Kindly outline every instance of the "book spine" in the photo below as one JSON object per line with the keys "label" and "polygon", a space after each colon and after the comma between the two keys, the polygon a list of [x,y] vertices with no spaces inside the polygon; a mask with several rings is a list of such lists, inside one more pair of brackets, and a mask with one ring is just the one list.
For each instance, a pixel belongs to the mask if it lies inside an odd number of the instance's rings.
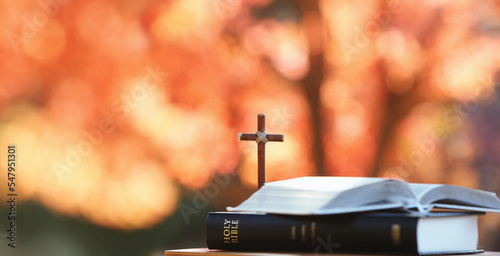
{"label": "book spine", "polygon": [[382,216],[368,213],[336,215],[295,216],[287,215],[261,214],[217,213],[209,213],[207,217],[206,230],[207,245],[209,249],[217,249],[239,251],[306,251],[318,253],[351,252],[417,252],[417,242],[416,233],[418,218],[398,216]]}

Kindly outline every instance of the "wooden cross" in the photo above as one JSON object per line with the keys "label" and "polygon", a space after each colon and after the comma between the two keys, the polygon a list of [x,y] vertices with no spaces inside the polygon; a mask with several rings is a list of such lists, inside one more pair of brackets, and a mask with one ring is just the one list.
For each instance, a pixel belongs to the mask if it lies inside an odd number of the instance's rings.
{"label": "wooden cross", "polygon": [[258,129],[256,133],[238,133],[238,140],[255,141],[258,145],[258,188],[261,188],[265,182],[265,144],[270,141],[274,141],[283,142],[284,140],[284,135],[280,134],[267,134],[265,130],[265,114],[258,114]]}

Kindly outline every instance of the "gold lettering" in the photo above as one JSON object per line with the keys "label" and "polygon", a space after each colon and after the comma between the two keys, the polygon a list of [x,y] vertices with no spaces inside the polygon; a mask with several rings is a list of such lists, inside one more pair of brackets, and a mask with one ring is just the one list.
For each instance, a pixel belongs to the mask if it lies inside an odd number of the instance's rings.
{"label": "gold lettering", "polygon": [[230,228],[230,221],[229,221],[225,219],[224,222],[224,228]]}
{"label": "gold lettering", "polygon": [[401,233],[401,228],[399,224],[392,224],[391,229],[391,234],[392,242],[394,246],[398,246],[400,245]]}
{"label": "gold lettering", "polygon": [[291,238],[292,240],[296,240],[296,227],[295,225],[291,227]]}
{"label": "gold lettering", "polygon": [[223,231],[224,239],[224,243],[238,243],[238,228],[239,220],[229,220],[225,219],[223,228],[224,227]]}
{"label": "gold lettering", "polygon": [[301,225],[301,241],[305,242],[306,240],[306,225]]}

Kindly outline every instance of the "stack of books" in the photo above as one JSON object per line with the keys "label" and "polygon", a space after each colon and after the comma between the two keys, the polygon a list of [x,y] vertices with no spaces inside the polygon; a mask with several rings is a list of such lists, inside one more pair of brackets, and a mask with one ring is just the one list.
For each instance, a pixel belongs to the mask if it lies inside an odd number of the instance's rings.
{"label": "stack of books", "polygon": [[395,179],[348,177],[305,177],[267,183],[239,206],[227,208],[228,212],[212,212],[207,215],[206,234],[208,248],[233,251],[273,252],[287,252],[340,253],[345,252],[368,253],[417,253],[422,255],[435,254],[459,254],[484,252],[477,248],[478,240],[478,217],[486,212],[500,212],[500,201],[494,193],[452,185],[430,184],[414,184]]}

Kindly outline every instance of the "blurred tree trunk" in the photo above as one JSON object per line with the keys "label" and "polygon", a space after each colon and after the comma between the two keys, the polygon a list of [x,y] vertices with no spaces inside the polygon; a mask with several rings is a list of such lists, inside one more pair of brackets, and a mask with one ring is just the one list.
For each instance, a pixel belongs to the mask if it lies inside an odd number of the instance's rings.
{"label": "blurred tree trunk", "polygon": [[[372,169],[368,176],[375,177],[380,176],[382,173],[381,167],[382,167],[384,155],[387,153],[387,147],[391,142],[396,134],[395,129],[396,125],[407,116],[413,108],[419,104],[428,100],[420,96],[418,89],[423,80],[426,75],[426,71],[422,71],[414,75],[413,83],[410,90],[402,94],[397,94],[393,92],[386,87],[387,99],[385,107],[382,115],[384,119],[381,122],[381,126],[379,138],[377,142],[377,148],[375,152],[374,164]],[[440,22],[440,15],[439,11],[435,11],[429,19],[430,20],[427,24],[416,36],[421,46],[424,46],[430,42],[429,38],[432,38],[439,26],[435,26]],[[377,67],[381,76],[386,82],[388,67],[384,60],[379,60]]]}
{"label": "blurred tree trunk", "polygon": [[320,98],[320,91],[324,76],[324,50],[323,44],[324,40],[323,36],[324,32],[323,21],[321,13],[318,5],[318,1],[299,0],[294,2],[300,11],[300,17],[308,44],[310,69],[308,73],[300,82],[308,101],[311,114],[313,146],[313,153],[317,174],[322,176],[327,174],[325,169],[324,160],[324,151],[322,137],[323,132],[321,115],[322,109]]}

